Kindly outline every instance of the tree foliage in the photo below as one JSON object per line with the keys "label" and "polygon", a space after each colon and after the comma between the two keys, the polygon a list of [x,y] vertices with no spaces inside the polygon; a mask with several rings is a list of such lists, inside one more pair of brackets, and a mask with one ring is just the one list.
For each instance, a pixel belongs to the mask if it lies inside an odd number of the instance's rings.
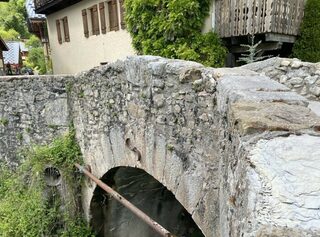
{"label": "tree foliage", "polygon": [[305,15],[302,23],[301,30],[301,34],[294,46],[293,51],[293,56],[305,61],[316,62],[320,62],[320,4],[320,0],[307,0],[305,8]]}
{"label": "tree foliage", "polygon": [[45,74],[47,71],[47,67],[44,52],[43,46],[42,46],[41,42],[36,36],[32,35],[28,41],[27,40],[26,45],[28,48],[29,49],[28,56],[25,63],[26,65],[27,66],[37,70],[41,74]]}
{"label": "tree foliage", "polygon": [[20,36],[20,34],[16,31],[13,29],[6,30],[2,27],[0,27],[0,34],[1,38],[5,40],[6,41],[11,41],[18,40]]}
{"label": "tree foliage", "polygon": [[27,38],[29,37],[29,33],[27,27],[26,21],[26,17],[25,0],[10,0],[8,3],[4,2],[0,2],[0,28],[1,28],[6,31],[13,30],[19,33],[19,37],[23,38]]}
{"label": "tree foliage", "polygon": [[133,47],[141,54],[146,54],[157,55],[169,58],[177,58],[197,61],[206,65],[218,67],[224,65],[224,59],[226,54],[226,50],[221,44],[220,40],[216,34],[212,32],[205,34],[201,33],[202,28],[205,18],[208,14],[211,0],[125,0],[126,16],[126,22],[133,39]]}

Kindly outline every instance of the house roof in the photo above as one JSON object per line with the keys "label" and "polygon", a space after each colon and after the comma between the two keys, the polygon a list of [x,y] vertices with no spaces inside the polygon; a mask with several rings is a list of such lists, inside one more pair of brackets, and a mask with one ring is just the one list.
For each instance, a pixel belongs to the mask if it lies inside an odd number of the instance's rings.
{"label": "house roof", "polygon": [[8,51],[9,49],[5,42],[3,41],[1,37],[0,38],[0,50],[3,51]]}
{"label": "house roof", "polygon": [[20,62],[20,42],[12,41],[8,41],[10,42],[6,42],[7,45],[9,49],[8,51],[4,51],[3,53],[4,61],[5,64],[9,63],[12,64],[19,64]]}
{"label": "house roof", "polygon": [[43,14],[37,14],[35,11],[34,0],[26,0],[25,4],[27,13],[29,19],[37,19],[41,20],[46,19],[45,15]]}

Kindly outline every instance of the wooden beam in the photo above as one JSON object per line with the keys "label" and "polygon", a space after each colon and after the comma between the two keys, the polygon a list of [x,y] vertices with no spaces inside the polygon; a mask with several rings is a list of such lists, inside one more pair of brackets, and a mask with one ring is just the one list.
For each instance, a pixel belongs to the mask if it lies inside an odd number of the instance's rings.
{"label": "wooden beam", "polygon": [[[272,51],[281,49],[282,45],[282,42],[272,42],[270,43],[261,43],[257,48],[257,50],[268,51]],[[243,46],[232,46],[230,50],[231,53],[244,53],[248,52],[248,48]]]}
{"label": "wooden beam", "polygon": [[296,40],[296,36],[282,34],[270,33],[266,33],[265,36],[265,40],[268,42],[272,41],[277,42],[294,43]]}

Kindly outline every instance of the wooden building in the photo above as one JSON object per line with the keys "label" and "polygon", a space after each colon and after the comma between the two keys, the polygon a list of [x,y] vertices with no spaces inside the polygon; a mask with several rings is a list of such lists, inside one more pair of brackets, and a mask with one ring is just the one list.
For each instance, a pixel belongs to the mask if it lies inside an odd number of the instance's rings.
{"label": "wooden building", "polygon": [[291,53],[291,48],[299,33],[300,26],[303,19],[305,0],[216,0],[215,9],[215,30],[226,43],[231,53],[237,54],[245,52],[245,48],[240,45],[243,44],[251,44],[247,37],[255,36],[256,40],[261,40],[262,42],[259,47],[264,51],[285,56]]}
{"label": "wooden building", "polygon": [[[25,5],[27,13],[27,23],[29,32],[37,36],[41,41],[43,46],[46,63],[46,65],[48,65],[50,60],[50,47],[47,28],[47,20],[45,15],[43,14],[36,14],[35,9],[34,0],[25,0]],[[47,67],[47,71],[51,70]]]}
{"label": "wooden building", "polygon": [[5,42],[3,41],[1,37],[0,38],[0,76],[6,75],[5,74],[5,66],[4,62],[3,51],[8,51],[9,49]]}
{"label": "wooden building", "polygon": [[3,52],[3,56],[4,64],[5,66],[10,65],[10,66],[12,73],[12,74],[19,75],[20,73],[20,71],[23,65],[22,58],[22,54],[21,49],[20,42],[16,41],[10,41],[6,42],[8,49],[8,50]]}

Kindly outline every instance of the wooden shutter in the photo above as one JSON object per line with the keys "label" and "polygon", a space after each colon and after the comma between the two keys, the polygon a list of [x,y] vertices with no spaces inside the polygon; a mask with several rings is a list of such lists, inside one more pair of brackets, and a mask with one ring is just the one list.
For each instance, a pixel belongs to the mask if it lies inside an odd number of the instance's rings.
{"label": "wooden shutter", "polygon": [[110,31],[115,31],[119,30],[119,26],[118,13],[117,4],[117,0],[112,0],[108,2],[109,19],[110,25]]}
{"label": "wooden shutter", "polygon": [[99,3],[100,21],[101,23],[101,28],[102,34],[105,34],[106,32],[106,23],[105,10],[105,6],[104,2],[103,2]]}
{"label": "wooden shutter", "polygon": [[120,13],[121,25],[121,29],[125,29],[126,28],[125,21],[125,13],[124,4],[124,0],[120,0],[119,3],[120,1]]}
{"label": "wooden shutter", "polygon": [[87,39],[89,36],[88,22],[87,15],[87,10],[85,9],[83,10],[82,11],[82,18],[83,22],[84,34]]}
{"label": "wooden shutter", "polygon": [[59,44],[62,44],[62,37],[61,33],[60,20],[59,19],[57,20],[56,21],[57,35]]}
{"label": "wooden shutter", "polygon": [[70,37],[69,32],[68,21],[67,17],[64,17],[63,20],[64,33],[65,39],[66,42],[70,42]]}
{"label": "wooden shutter", "polygon": [[95,35],[99,35],[100,33],[99,23],[99,19],[97,5],[94,5],[91,9],[92,25],[93,34]]}

